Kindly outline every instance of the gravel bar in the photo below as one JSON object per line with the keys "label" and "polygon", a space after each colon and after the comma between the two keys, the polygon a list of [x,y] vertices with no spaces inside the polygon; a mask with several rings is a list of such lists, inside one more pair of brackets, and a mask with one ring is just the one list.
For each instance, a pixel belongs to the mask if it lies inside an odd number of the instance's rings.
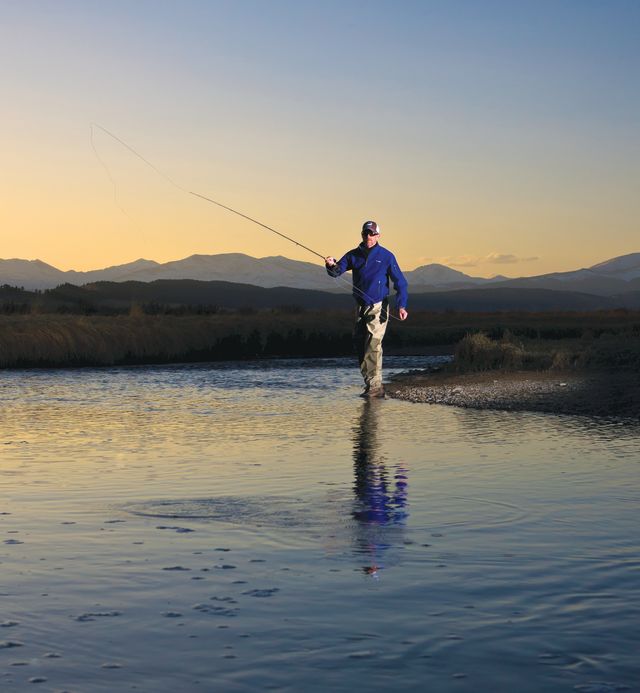
{"label": "gravel bar", "polygon": [[416,403],[436,404],[479,409],[492,409],[514,411],[531,411],[640,420],[640,376],[636,373],[589,372],[585,373],[569,372],[495,371],[461,374],[443,371],[431,372],[414,372],[396,375],[385,387],[387,396]]}

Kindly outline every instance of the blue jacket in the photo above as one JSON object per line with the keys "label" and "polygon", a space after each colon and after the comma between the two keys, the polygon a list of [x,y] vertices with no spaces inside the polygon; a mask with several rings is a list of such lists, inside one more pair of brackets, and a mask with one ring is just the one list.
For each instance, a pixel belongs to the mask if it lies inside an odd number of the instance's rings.
{"label": "blue jacket", "polygon": [[353,296],[360,305],[372,305],[385,299],[389,294],[389,278],[393,283],[396,294],[396,308],[406,308],[407,302],[407,282],[401,271],[393,254],[378,244],[367,250],[362,244],[347,253],[332,267],[327,267],[327,273],[331,276],[336,277],[351,269],[353,280]]}

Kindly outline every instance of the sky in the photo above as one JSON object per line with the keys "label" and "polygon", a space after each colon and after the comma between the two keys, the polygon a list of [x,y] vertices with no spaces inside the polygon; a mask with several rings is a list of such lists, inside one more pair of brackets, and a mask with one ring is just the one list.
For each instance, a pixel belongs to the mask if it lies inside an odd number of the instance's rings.
{"label": "sky", "polygon": [[[340,255],[358,243],[362,222],[374,218],[382,228],[381,243],[393,251],[404,270],[437,261],[475,276],[521,276],[576,269],[640,249],[640,3],[635,0],[325,0],[313,3],[303,0],[0,0],[0,258],[40,259],[61,269],[89,270],[144,258],[165,262],[195,254],[242,253],[314,261],[312,254],[245,220],[184,192],[196,191],[261,221],[324,255]],[[153,164],[155,170],[114,139],[92,123],[108,130]]]}

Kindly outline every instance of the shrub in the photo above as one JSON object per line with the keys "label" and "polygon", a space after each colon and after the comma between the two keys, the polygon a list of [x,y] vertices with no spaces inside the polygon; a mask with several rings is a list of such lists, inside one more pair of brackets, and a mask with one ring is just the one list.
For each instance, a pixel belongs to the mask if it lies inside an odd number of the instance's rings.
{"label": "shrub", "polygon": [[523,369],[536,369],[549,367],[551,363],[551,356],[547,353],[529,350],[508,331],[504,331],[502,340],[492,340],[482,332],[467,334],[456,346],[452,368],[458,371],[484,371],[498,369],[516,370]]}

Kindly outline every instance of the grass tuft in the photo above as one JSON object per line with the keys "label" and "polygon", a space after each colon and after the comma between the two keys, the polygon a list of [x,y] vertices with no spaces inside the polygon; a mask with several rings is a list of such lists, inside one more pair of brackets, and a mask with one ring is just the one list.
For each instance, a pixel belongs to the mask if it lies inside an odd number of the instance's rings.
{"label": "grass tuft", "polygon": [[580,339],[546,340],[537,339],[519,340],[506,331],[501,339],[492,339],[482,332],[467,334],[456,346],[453,361],[449,369],[459,372],[472,372],[494,370],[557,370],[561,371],[594,369],[601,370],[640,370],[640,336],[634,331],[615,334],[586,334]]}

